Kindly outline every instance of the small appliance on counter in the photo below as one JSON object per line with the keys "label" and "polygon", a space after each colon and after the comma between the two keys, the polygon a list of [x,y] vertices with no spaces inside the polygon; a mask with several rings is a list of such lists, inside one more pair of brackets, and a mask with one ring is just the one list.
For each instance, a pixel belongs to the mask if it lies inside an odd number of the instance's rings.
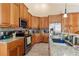
{"label": "small appliance on counter", "polygon": [[16,31],[16,37],[24,37],[25,35],[25,31],[19,30],[20,31]]}
{"label": "small appliance on counter", "polygon": [[19,18],[19,27],[26,28],[27,28],[27,21],[24,20],[26,19]]}
{"label": "small appliance on counter", "polygon": [[3,38],[3,34],[4,36],[3,32],[0,32],[0,40],[4,39]]}

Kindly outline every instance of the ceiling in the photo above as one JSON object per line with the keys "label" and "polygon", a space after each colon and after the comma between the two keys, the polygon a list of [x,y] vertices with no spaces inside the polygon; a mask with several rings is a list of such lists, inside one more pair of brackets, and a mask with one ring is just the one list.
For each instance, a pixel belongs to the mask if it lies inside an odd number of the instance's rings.
{"label": "ceiling", "polygon": [[[28,7],[28,11],[34,16],[45,17],[43,16],[54,15],[64,13],[65,5],[64,3],[26,3],[24,4]],[[70,3],[66,4],[67,6],[67,11],[68,13],[75,12],[79,12],[79,3]]]}

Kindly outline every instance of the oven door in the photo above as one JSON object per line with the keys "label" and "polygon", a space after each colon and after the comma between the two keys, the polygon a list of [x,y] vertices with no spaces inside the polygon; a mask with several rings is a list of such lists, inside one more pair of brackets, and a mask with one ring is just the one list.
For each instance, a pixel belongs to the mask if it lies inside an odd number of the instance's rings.
{"label": "oven door", "polygon": [[25,36],[25,47],[29,46],[30,44],[31,46],[32,40],[31,36]]}
{"label": "oven door", "polygon": [[29,52],[31,48],[32,38],[32,36],[25,36],[24,43],[25,41],[24,45],[25,45],[24,49],[25,47],[24,53],[25,51],[25,54]]}
{"label": "oven door", "polygon": [[31,36],[27,37],[27,45],[31,44],[31,37],[29,37]]}

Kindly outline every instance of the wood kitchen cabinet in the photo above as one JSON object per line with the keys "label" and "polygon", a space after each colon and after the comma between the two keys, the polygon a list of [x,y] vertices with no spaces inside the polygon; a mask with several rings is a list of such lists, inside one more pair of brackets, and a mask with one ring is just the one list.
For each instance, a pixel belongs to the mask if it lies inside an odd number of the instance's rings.
{"label": "wood kitchen cabinet", "polygon": [[24,4],[22,3],[20,3],[20,11],[19,15],[20,13],[20,18],[22,18],[23,20],[24,16]]}
{"label": "wood kitchen cabinet", "polygon": [[28,23],[29,18],[29,14],[28,16],[29,11],[28,13],[28,9],[24,4],[24,18]]}
{"label": "wood kitchen cabinet", "polygon": [[11,56],[18,56],[18,48],[16,47],[11,48],[13,49],[9,49],[8,53],[10,57]]}
{"label": "wood kitchen cabinet", "polygon": [[37,33],[33,35],[32,36],[32,45],[36,43],[38,43],[42,41],[41,38],[43,37],[39,34],[41,33]]}
{"label": "wood kitchen cabinet", "polygon": [[0,56],[20,56],[24,55],[24,39],[22,38],[17,40],[13,39],[16,40],[8,43],[0,43]]}
{"label": "wood kitchen cabinet", "polygon": [[50,35],[41,33],[37,33],[33,35],[32,36],[32,45],[36,43],[40,43],[40,42],[44,43],[48,43],[49,37],[49,36]]}
{"label": "wood kitchen cabinet", "polygon": [[72,32],[74,33],[78,31],[79,31],[78,27],[79,29],[79,23],[78,25],[79,21],[79,13],[75,13],[73,14],[72,15]]}
{"label": "wood kitchen cabinet", "polygon": [[69,32],[74,33],[78,31],[79,31],[79,19],[78,21],[79,17],[79,13],[69,13],[67,18],[63,18],[63,15],[62,18],[62,26],[65,32]]}
{"label": "wood kitchen cabinet", "polygon": [[31,16],[31,20],[33,21],[30,21],[29,25],[30,23],[30,28],[32,25],[32,28],[39,29],[44,29],[49,28],[49,18],[47,17],[41,17]]}
{"label": "wood kitchen cabinet", "polygon": [[22,56],[24,53],[24,40],[22,39],[18,39],[20,40],[17,40],[8,44],[8,55],[11,56]]}
{"label": "wood kitchen cabinet", "polygon": [[9,27],[10,25],[10,4],[8,3],[3,3],[1,4],[0,5],[0,27]]}
{"label": "wood kitchen cabinet", "polygon": [[18,28],[19,26],[19,4],[12,3],[14,4],[10,3],[12,4],[8,3],[3,3],[1,4],[0,5],[0,27],[7,27]]}
{"label": "wood kitchen cabinet", "polygon": [[18,28],[19,26],[19,5],[13,4],[11,4],[10,7],[10,23],[12,28]]}
{"label": "wood kitchen cabinet", "polygon": [[40,17],[40,29],[43,29],[44,27],[44,18],[42,17]]}
{"label": "wood kitchen cabinet", "polygon": [[66,14],[69,16],[66,18],[64,18],[62,13],[61,17],[62,15],[62,24],[61,22],[62,26],[62,31],[67,32],[69,32],[70,28],[70,27],[71,23],[70,25],[71,18],[70,20],[71,15],[70,14]]}
{"label": "wood kitchen cabinet", "polygon": [[49,37],[49,35],[47,34],[43,34],[43,42],[48,43]]}
{"label": "wood kitchen cabinet", "polygon": [[45,28],[49,28],[49,21],[48,17],[45,17]]}
{"label": "wood kitchen cabinet", "polygon": [[49,21],[48,17],[40,17],[40,29],[44,29],[49,28]]}
{"label": "wood kitchen cabinet", "polygon": [[49,15],[49,24],[56,22],[57,22],[61,23],[62,19],[62,18],[61,14],[57,14],[59,15]]}
{"label": "wood kitchen cabinet", "polygon": [[33,16],[32,17],[32,28],[38,29],[39,27],[39,17]]}
{"label": "wood kitchen cabinet", "polygon": [[46,33],[40,33],[40,41],[44,43],[48,43],[49,37],[50,36]]}
{"label": "wood kitchen cabinet", "polygon": [[29,19],[28,24],[28,28],[32,28],[32,16],[29,12]]}

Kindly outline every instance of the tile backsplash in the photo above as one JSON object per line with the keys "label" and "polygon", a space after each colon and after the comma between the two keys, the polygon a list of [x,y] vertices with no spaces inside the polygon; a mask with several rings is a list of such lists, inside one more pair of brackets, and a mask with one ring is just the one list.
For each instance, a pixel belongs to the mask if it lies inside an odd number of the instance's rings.
{"label": "tile backsplash", "polygon": [[0,28],[0,32],[7,31],[12,31],[21,30],[25,30],[27,29],[19,28],[15,29],[11,28]]}
{"label": "tile backsplash", "polygon": [[29,32],[33,34],[36,33],[49,33],[49,29],[29,29]]}

